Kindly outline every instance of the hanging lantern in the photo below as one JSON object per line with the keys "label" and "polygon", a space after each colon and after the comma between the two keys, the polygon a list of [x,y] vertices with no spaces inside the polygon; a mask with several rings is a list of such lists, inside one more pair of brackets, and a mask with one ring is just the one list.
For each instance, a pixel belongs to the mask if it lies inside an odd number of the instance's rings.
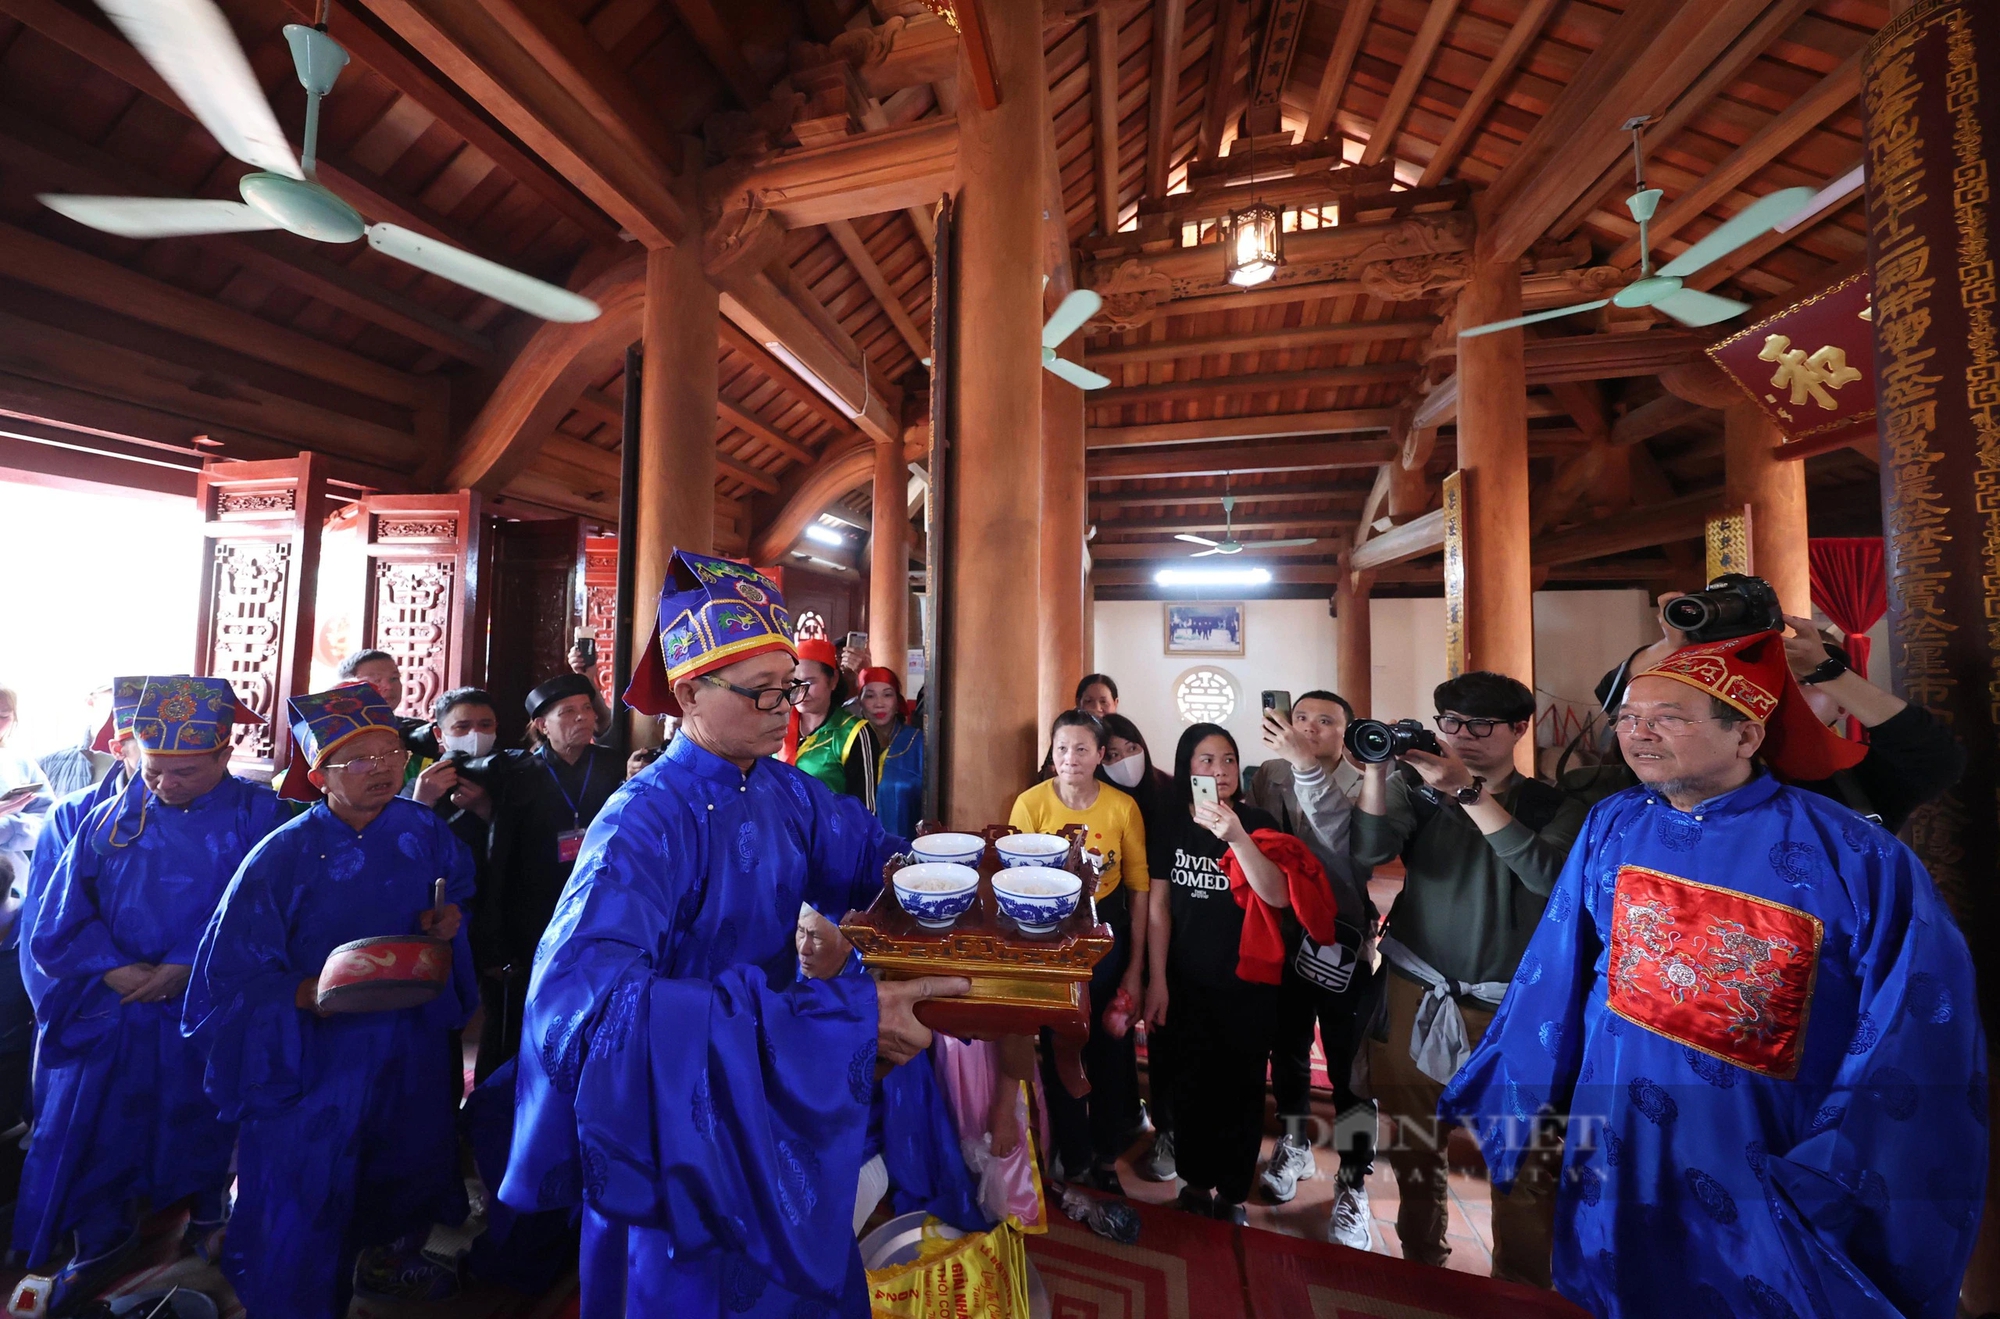
{"label": "hanging lantern", "polygon": [[1258,201],[1249,208],[1230,215],[1226,232],[1225,253],[1225,271],[1228,282],[1239,287],[1250,287],[1270,280],[1283,262],[1281,224],[1281,215],[1278,209]]}

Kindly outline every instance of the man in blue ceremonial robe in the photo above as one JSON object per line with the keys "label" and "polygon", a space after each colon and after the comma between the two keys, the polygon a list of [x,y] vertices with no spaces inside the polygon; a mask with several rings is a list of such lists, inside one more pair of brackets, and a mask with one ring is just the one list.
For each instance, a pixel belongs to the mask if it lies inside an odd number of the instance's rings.
{"label": "man in blue ceremonial robe", "polygon": [[835,915],[867,904],[880,888],[883,864],[900,846],[860,804],[774,758],[784,742],[787,704],[797,699],[790,622],[773,582],[730,560],[676,551],[654,639],[626,701],[640,711],[681,715],[680,733],[662,757],[625,785],[595,820],[535,961],[522,1040],[515,1143],[500,1198],[522,1211],[583,1206],[582,1318],[867,1315],[870,1306],[851,1224],[877,1059],[902,1064],[930,1043],[911,1010],[920,998],[966,991],[967,981],[937,977],[879,986],[855,965],[829,979],[798,978],[793,933],[802,900]]}
{"label": "man in blue ceremonial robe", "polygon": [[[206,1091],[228,1121],[241,1121],[237,1201],[221,1263],[251,1319],[332,1319],[347,1312],[357,1254],[466,1216],[454,1122],[464,1079],[453,1036],[478,1000],[461,912],[474,887],[473,857],[440,816],[398,793],[408,759],[393,712],[371,686],[356,683],[290,700],[295,754],[288,794],[304,779],[326,798],[266,838],[245,860],[203,933],[183,1025],[207,1052]],[[354,940],[420,934],[447,941],[451,960],[450,982],[427,1004],[391,1010],[321,1014],[316,988],[330,952]],[[433,907],[434,883],[444,880],[444,904]]]}
{"label": "man in blue ceremonial robe", "polygon": [[229,775],[231,727],[252,717],[222,679],[182,676],[147,678],[131,723],[142,754],[141,772],[124,790],[89,812],[50,880],[30,937],[45,1076],[17,1209],[16,1238],[32,1268],[44,1267],[72,1239],[75,1247],[57,1277],[55,1304],[100,1286],[137,1238],[138,1214],[193,1197],[187,1245],[206,1247],[222,1225],[235,1130],[202,1092],[202,1057],[179,1033],[179,1013],[201,932],[242,857],[287,814],[272,790]]}
{"label": "man in blue ceremonial robe", "polygon": [[1780,634],[1769,632],[1682,649],[1630,685],[1616,722],[1625,759],[1642,782],[1594,808],[1493,1023],[1440,1101],[1440,1117],[1476,1123],[1495,1184],[1509,1183],[1540,1112],[1569,1115],[1553,1267],[1556,1288],[1600,1317],[1741,1316],[1745,1319],[1949,1319],[1980,1217],[1987,1158],[1985,1051],[1967,945],[1917,859],[1896,837],[1828,798],[1784,783],[1820,781],[1854,762],[1862,747],[1837,740],[1813,718],[1787,668]]}

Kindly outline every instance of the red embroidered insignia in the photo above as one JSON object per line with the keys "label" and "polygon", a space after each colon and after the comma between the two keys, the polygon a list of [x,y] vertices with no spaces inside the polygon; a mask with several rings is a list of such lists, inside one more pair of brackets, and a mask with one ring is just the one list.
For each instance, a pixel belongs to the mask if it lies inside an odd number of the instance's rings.
{"label": "red embroidered insignia", "polygon": [[1798,1069],[1824,927],[1818,918],[1792,907],[1638,866],[1623,866],[1616,880],[1610,941],[1608,1003],[1621,1016],[1676,1041],[1775,1079],[1791,1079]]}

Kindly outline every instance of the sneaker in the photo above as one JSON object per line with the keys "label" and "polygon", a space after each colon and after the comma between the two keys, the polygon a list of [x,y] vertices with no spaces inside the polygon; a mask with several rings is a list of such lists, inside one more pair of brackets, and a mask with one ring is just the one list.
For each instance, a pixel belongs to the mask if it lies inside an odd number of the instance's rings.
{"label": "sneaker", "polygon": [[1171,1182],[1177,1178],[1174,1144],[1174,1133],[1170,1130],[1157,1132],[1152,1148],[1139,1169],[1147,1179],[1156,1182]]}
{"label": "sneaker", "polygon": [[1337,1180],[1328,1233],[1330,1242],[1362,1251],[1371,1251],[1373,1247],[1372,1217],[1366,1185],[1349,1185],[1343,1180]]}
{"label": "sneaker", "polygon": [[1201,1217],[1213,1217],[1217,1205],[1213,1190],[1204,1190],[1191,1187],[1184,1187],[1175,1203],[1180,1210]]}
{"label": "sneaker", "polygon": [[1295,1198],[1299,1181],[1315,1178],[1319,1174],[1312,1148],[1301,1138],[1286,1134],[1275,1146],[1271,1157],[1259,1178],[1259,1186],[1266,1198],[1275,1203],[1286,1203]]}
{"label": "sneaker", "polygon": [[1079,1180],[1079,1184],[1109,1195],[1124,1197],[1126,1193],[1115,1167],[1107,1166],[1097,1166]]}
{"label": "sneaker", "polygon": [[1218,1198],[1215,1202],[1212,1215],[1216,1220],[1242,1227],[1248,1227],[1247,1207],[1242,1202],[1228,1202]]}

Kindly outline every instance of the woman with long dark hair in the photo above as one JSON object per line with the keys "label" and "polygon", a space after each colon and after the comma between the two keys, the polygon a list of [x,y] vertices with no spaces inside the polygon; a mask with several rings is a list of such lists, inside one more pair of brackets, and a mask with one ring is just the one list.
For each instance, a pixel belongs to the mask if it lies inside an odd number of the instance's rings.
{"label": "woman with long dark hair", "polygon": [[922,733],[910,723],[900,678],[888,668],[867,667],[857,675],[860,686],[859,705],[864,721],[845,758],[846,791],[863,799],[889,832],[904,839],[914,835],[922,810],[925,747]]}
{"label": "woman with long dark hair", "polygon": [[1242,801],[1239,753],[1232,735],[1216,724],[1196,724],[1184,731],[1176,751],[1172,802],[1150,851],[1169,898],[1154,905],[1151,939],[1166,950],[1166,994],[1148,1011],[1149,1020],[1169,1028],[1175,1062],[1172,1075],[1176,1164],[1185,1186],[1179,1201],[1183,1209],[1241,1225],[1261,1144],[1265,1082],[1284,946],[1295,942],[1301,922],[1330,937],[1334,902],[1323,871],[1302,844],[1282,834],[1274,817]]}

